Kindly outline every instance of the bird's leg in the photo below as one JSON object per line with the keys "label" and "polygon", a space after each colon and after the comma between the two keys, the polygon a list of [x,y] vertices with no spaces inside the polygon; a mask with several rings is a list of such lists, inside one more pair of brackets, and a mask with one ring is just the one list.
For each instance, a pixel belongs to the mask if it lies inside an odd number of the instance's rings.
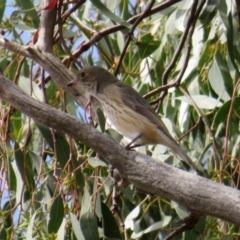
{"label": "bird's leg", "polygon": [[141,134],[137,135],[128,145],[127,143],[126,149],[129,150],[130,150],[136,147],[143,146],[140,144],[133,144],[143,135]]}

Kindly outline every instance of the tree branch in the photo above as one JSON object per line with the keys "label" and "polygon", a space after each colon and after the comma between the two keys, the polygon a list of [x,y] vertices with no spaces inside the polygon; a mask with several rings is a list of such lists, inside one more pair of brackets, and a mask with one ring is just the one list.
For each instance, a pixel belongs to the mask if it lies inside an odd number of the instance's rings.
{"label": "tree branch", "polygon": [[35,100],[26,94],[16,85],[0,74],[0,98],[10,103],[10,104],[35,120],[59,131],[63,131],[72,137],[91,147],[102,156],[111,164],[117,168],[125,177],[138,188],[144,191],[158,196],[163,198],[167,198],[176,201],[185,206],[191,211],[197,212],[200,214],[208,214],[236,224],[240,225],[240,207],[239,203],[240,197],[240,191],[217,183],[193,174],[188,173],[163,163],[159,162],[148,156],[143,155],[136,152],[126,150],[109,137],[101,133],[89,125],[84,123],[70,115],[55,109],[49,106]]}
{"label": "tree branch", "polygon": [[[56,14],[56,8],[52,8],[54,9],[46,10],[42,10],[41,13],[41,24],[38,38],[37,45],[39,48],[48,52],[52,52],[53,42],[53,32],[55,24]],[[51,1],[49,0],[44,0],[43,2],[43,6],[48,6]]]}

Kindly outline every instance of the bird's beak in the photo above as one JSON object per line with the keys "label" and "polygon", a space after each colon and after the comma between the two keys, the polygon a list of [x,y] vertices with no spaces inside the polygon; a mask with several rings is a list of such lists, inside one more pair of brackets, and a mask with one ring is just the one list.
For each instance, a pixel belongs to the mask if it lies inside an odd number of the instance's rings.
{"label": "bird's beak", "polygon": [[77,81],[75,80],[73,80],[69,82],[68,81],[67,86],[72,86],[76,85]]}

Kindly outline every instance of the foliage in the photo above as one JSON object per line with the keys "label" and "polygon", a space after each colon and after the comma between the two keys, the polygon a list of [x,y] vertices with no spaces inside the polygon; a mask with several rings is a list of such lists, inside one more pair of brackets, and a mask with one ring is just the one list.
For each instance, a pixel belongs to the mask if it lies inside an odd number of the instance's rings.
{"label": "foliage", "polygon": [[[99,65],[113,72],[120,66],[117,77],[134,87],[140,94],[145,96],[164,119],[174,137],[181,139],[181,146],[196,163],[203,168],[212,180],[239,189],[239,98],[238,94],[240,54],[237,8],[234,1],[223,0],[219,1],[198,1],[194,0],[172,1],[166,7],[162,1],[156,1],[153,7],[156,11],[148,11],[134,30],[132,27],[133,19],[147,8],[148,1],[107,1],[94,0],[83,2],[78,0],[76,11],[72,11],[74,4],[69,1],[54,1],[44,10],[32,0],[19,0],[12,3],[2,0],[0,4],[1,33],[6,37],[24,45],[37,40],[37,31],[40,23],[39,12],[54,8],[58,4],[57,20],[54,36],[54,53],[75,72],[81,65]],[[188,210],[172,201],[157,198],[138,191],[133,185],[118,189],[120,215],[113,215],[111,211],[113,183],[108,174],[108,166],[104,159],[88,147],[64,134],[34,121],[2,100],[1,105],[0,151],[1,163],[1,204],[0,239],[127,239],[163,239],[175,228],[182,224],[178,221],[188,214]],[[0,51],[0,67],[4,74],[31,96],[52,106],[87,121],[82,108],[77,106],[72,98],[66,95],[39,65],[6,49]],[[201,218],[192,230],[182,233],[181,239],[238,239],[240,230],[234,225],[208,216]],[[156,159],[190,171],[188,166],[180,162],[172,152],[161,146],[148,146],[148,153]],[[100,113],[99,129],[119,141],[119,136],[112,130],[105,130],[105,117]],[[100,40],[92,46],[89,41],[95,35],[100,35]],[[126,231],[122,231],[120,214],[124,220]],[[128,40],[131,40],[125,53],[124,48]],[[114,31],[116,24],[123,25]],[[143,147],[138,151],[145,152]],[[172,239],[180,239],[178,235]]]}

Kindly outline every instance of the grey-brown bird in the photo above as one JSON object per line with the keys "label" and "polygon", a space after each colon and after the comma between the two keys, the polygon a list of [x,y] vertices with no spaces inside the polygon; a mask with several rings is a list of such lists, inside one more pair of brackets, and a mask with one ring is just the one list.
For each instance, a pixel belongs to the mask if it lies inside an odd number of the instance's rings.
{"label": "grey-brown bird", "polygon": [[94,97],[99,100],[103,108],[103,110],[107,118],[114,127],[124,136],[132,140],[130,144],[140,145],[155,144],[161,144],[170,148],[198,172],[199,172],[196,166],[183,150],[179,146],[170,134],[162,121],[146,100],[130,86],[120,81],[106,70],[100,67],[95,66],[93,67],[86,67],[77,73],[76,79],[68,83],[68,87],[77,84],[81,84],[82,89],[89,95]]}

